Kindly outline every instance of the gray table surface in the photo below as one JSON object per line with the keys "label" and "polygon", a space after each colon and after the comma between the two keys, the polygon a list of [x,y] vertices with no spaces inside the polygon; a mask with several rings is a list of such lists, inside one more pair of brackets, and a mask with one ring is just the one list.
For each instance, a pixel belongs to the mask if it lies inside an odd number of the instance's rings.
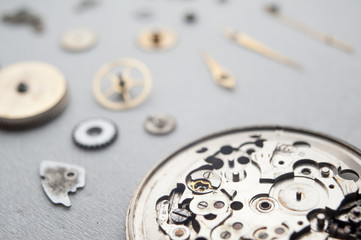
{"label": "gray table surface", "polygon": [[[0,62],[2,66],[21,61],[36,60],[51,63],[63,72],[69,84],[71,101],[65,112],[55,120],[41,127],[27,131],[13,132],[0,131],[0,239],[125,239],[125,225],[127,206],[134,190],[142,178],[155,163],[182,145],[194,139],[213,132],[234,127],[261,124],[276,124],[302,127],[326,133],[342,139],[361,148],[360,102],[361,74],[361,0],[281,0],[285,13],[308,24],[331,33],[353,45],[356,50],[354,54],[347,54],[316,41],[280,24],[262,12],[261,7],[269,1],[231,0],[222,4],[215,0],[187,0],[102,1],[98,7],[77,14],[73,9],[78,2],[73,0],[53,1],[1,0],[0,14],[26,6],[42,15],[46,25],[46,31],[39,36],[27,27],[15,27],[0,23]],[[126,111],[111,111],[100,106],[92,96],[91,84],[97,69],[107,61],[127,57],[143,61],[151,71],[154,83],[151,95],[142,106]],[[43,193],[38,172],[41,161],[45,159],[73,163],[85,167],[87,174],[86,187],[70,197],[73,205],[70,209],[52,204]],[[107,149],[89,152],[78,148],[71,142],[71,130],[80,121],[93,116],[110,118],[116,122],[120,130],[120,135],[117,141]],[[235,45],[223,37],[221,32],[224,27],[233,27],[247,33],[301,63],[304,70],[293,70]],[[174,49],[161,53],[146,53],[137,48],[134,39],[139,30],[153,26],[164,26],[174,29],[179,36],[179,43]],[[59,46],[59,39],[63,32],[78,27],[87,27],[94,30],[99,36],[99,44],[88,52],[73,54],[63,51]],[[206,50],[237,77],[237,88],[232,92],[222,89],[214,84],[206,67],[199,54],[202,49]],[[146,115],[159,112],[169,113],[176,118],[178,125],[176,131],[167,136],[159,137],[148,135],[142,125]],[[196,24],[186,25],[181,18],[188,10],[194,10],[200,19]],[[150,8],[154,14],[151,20],[140,20],[135,17],[135,12],[145,7]]]}

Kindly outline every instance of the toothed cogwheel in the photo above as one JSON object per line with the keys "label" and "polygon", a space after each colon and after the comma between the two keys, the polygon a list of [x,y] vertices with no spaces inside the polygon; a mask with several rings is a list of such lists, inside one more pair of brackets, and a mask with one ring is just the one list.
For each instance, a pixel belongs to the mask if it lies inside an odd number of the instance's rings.
{"label": "toothed cogwheel", "polygon": [[50,64],[39,62],[20,62],[7,66],[0,70],[0,127],[8,129],[20,129],[38,126],[53,119],[61,113],[65,108],[68,102],[67,84],[64,75],[56,68]]}
{"label": "toothed cogwheel", "polygon": [[111,121],[106,119],[100,118],[89,119],[84,121],[80,123],[74,128],[73,135],[73,139],[74,143],[80,147],[88,149],[97,149],[105,147],[109,145],[114,142],[117,137],[117,133],[118,131],[116,125]]}

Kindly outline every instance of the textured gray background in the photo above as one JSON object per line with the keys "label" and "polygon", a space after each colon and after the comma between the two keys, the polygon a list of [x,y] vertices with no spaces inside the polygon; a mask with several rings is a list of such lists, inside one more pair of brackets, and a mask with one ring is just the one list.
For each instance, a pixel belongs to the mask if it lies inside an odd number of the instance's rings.
{"label": "textured gray background", "polygon": [[[2,66],[20,61],[37,60],[51,63],[63,71],[69,83],[71,102],[65,112],[51,123],[32,130],[21,132],[10,132],[0,131],[0,239],[125,239],[125,226],[126,210],[131,196],[140,180],[155,163],[180,146],[194,139],[212,132],[233,127],[260,124],[281,124],[301,127],[319,131],[341,138],[356,146],[361,147],[360,103],[361,73],[361,0],[287,0],[281,1],[285,13],[313,26],[331,33],[354,45],[356,52],[350,55],[322,44],[278,23],[261,11],[264,0],[230,0],[224,5],[215,0],[152,0],[104,1],[96,8],[80,13],[73,12],[78,1],[71,0],[53,1],[39,0],[25,1],[1,0],[0,13],[13,10],[21,6],[27,6],[42,15],[46,23],[46,33],[37,36],[30,28],[0,24],[0,62]],[[134,109],[118,112],[105,109],[94,100],[91,89],[92,80],[98,68],[107,61],[127,57],[139,59],[149,67],[153,75],[154,87],[150,96],[144,104]],[[41,189],[38,172],[40,162],[44,159],[74,163],[85,167],[87,171],[87,186],[70,197],[73,205],[70,209],[51,204]],[[120,137],[111,147],[100,151],[90,152],[77,148],[71,141],[71,130],[79,121],[93,116],[108,117],[116,122],[120,130]],[[300,71],[288,68],[237,46],[222,37],[221,30],[225,27],[233,27],[244,31],[302,64],[304,69]],[[150,26],[164,26],[172,28],[179,34],[180,40],[177,47],[168,52],[151,54],[139,50],[133,40],[140,30]],[[88,27],[99,33],[100,41],[95,48],[85,53],[73,54],[62,51],[58,44],[60,35],[65,31],[77,27]],[[205,49],[238,77],[236,91],[230,92],[215,85],[199,55],[200,49]],[[147,114],[164,112],[174,115],[179,125],[174,133],[164,137],[149,136],[144,130],[142,125]],[[143,7],[148,7],[154,11],[154,18],[148,21],[135,19],[135,11]],[[187,10],[197,11],[199,23],[187,26],[181,19]]]}

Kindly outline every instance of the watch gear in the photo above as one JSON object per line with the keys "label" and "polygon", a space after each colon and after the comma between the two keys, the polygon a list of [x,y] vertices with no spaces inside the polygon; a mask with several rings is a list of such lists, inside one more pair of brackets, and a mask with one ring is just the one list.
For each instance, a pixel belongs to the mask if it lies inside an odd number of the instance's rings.
{"label": "watch gear", "polygon": [[114,142],[117,136],[118,131],[116,125],[112,121],[102,118],[95,118],[89,119],[84,121],[80,123],[74,128],[73,133],[73,140],[75,144],[83,148],[90,149],[97,149],[105,147],[109,145]]}
{"label": "watch gear", "polygon": [[148,117],[147,118],[144,123],[144,127],[147,132],[154,135],[163,135],[167,134],[171,132],[175,129],[176,125],[176,121],[175,120],[172,116],[165,114],[155,114]]}
{"label": "watch gear", "polygon": [[151,51],[157,51],[166,50],[171,48],[174,47],[177,41],[177,37],[175,33],[171,30],[170,29],[156,28],[152,28],[150,29],[144,30],[138,35],[137,42],[140,47],[144,50]]}
{"label": "watch gear", "polygon": [[41,183],[44,191],[50,200],[55,204],[61,204],[67,207],[71,207],[71,203],[68,194],[69,192],[74,193],[76,192],[78,188],[83,188],[85,185],[85,177],[86,173],[84,168],[76,165],[65,163],[50,161],[43,161],[40,166]]}
{"label": "watch gear", "polygon": [[88,50],[92,48],[96,45],[97,41],[97,35],[92,31],[88,29],[76,29],[66,32],[62,37],[60,43],[61,47],[65,50],[72,52],[80,52]]}
{"label": "watch gear", "polygon": [[49,64],[40,62],[20,62],[4,67],[0,72],[0,127],[10,129],[19,129],[37,126],[42,124],[58,116],[65,108],[68,102],[67,84],[65,78],[61,72],[53,66]]}
{"label": "watch gear", "polygon": [[109,62],[102,66],[96,74],[93,84],[93,92],[96,99],[100,104],[107,108],[114,110],[123,110],[135,107],[142,103],[149,96],[152,86],[152,78],[149,69],[142,63],[136,60],[130,59],[121,59]]}
{"label": "watch gear", "polygon": [[268,126],[234,129],[214,134],[191,143],[172,154],[151,170],[138,187],[129,206],[127,218],[127,240],[165,239],[189,239],[204,240],[221,239],[240,240],[251,239],[260,240],[283,239],[360,239],[361,206],[361,151],[343,142],[315,132],[287,127]]}

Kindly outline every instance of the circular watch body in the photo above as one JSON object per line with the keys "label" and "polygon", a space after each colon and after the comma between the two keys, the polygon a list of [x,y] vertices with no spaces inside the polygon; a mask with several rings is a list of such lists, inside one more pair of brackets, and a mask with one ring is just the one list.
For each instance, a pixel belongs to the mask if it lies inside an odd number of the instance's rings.
{"label": "circular watch body", "polygon": [[129,206],[127,218],[127,240],[164,239],[195,239],[199,240],[222,239],[326,239],[330,237],[337,239],[359,239],[361,235],[361,219],[360,215],[361,196],[360,192],[361,152],[352,146],[325,135],[305,130],[286,127],[264,126],[229,130],[211,135],[191,143],[170,155],[149,172],[137,189]]}

